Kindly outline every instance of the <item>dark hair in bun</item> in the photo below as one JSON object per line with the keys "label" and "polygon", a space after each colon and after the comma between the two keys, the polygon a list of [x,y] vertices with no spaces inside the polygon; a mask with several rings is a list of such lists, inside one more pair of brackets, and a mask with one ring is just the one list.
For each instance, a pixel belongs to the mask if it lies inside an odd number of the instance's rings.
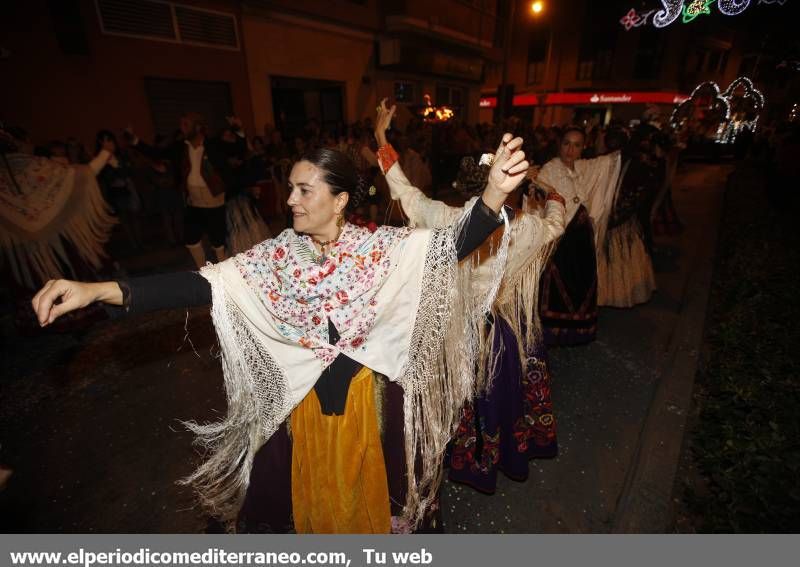
{"label": "dark hair in bun", "polygon": [[560,140],[562,143],[566,136],[566,135],[572,132],[580,133],[585,141],[587,136],[585,129],[579,126],[575,125],[570,125],[563,129],[561,133]]}
{"label": "dark hair in bun", "polygon": [[472,156],[462,158],[456,180],[453,187],[460,191],[472,195],[481,193],[486,186],[490,169],[490,165],[479,165]]}
{"label": "dark hair in bun", "polygon": [[337,150],[328,148],[319,148],[305,154],[300,161],[310,162],[322,171],[324,181],[328,184],[333,195],[337,195],[343,192],[347,192],[349,197],[346,209],[352,211],[359,207],[366,200],[369,190],[369,184],[362,176],[349,156]]}

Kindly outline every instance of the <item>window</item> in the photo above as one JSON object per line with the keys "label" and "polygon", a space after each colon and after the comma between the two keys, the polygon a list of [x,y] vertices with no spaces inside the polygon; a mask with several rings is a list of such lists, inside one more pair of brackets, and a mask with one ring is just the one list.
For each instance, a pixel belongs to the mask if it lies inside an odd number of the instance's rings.
{"label": "window", "polygon": [[613,50],[600,50],[596,53],[592,73],[592,79],[606,79],[611,78],[614,55]]}
{"label": "window", "polygon": [[726,50],[724,53],[720,62],[719,68],[719,72],[720,74],[724,74],[727,67],[730,55],[730,50]]}
{"label": "window", "polygon": [[606,79],[612,77],[614,55],[620,26],[614,11],[606,9],[597,2],[587,3],[587,6],[579,52],[577,75],[577,80]]}
{"label": "window", "polygon": [[754,54],[750,54],[744,56],[741,61],[739,71],[739,76],[751,76],[755,70],[755,65],[758,57]]}
{"label": "window", "polygon": [[411,103],[415,102],[415,90],[413,82],[394,82],[394,98],[396,102],[403,103]]}
{"label": "window", "polygon": [[717,72],[722,58],[722,54],[719,50],[715,50],[710,53],[708,58],[707,67],[707,71],[713,73]]}
{"label": "window", "polygon": [[213,47],[238,50],[239,46],[236,17],[232,14],[203,9],[181,4],[156,0],[95,0],[101,29],[104,34]]}
{"label": "window", "polygon": [[707,54],[707,50],[697,50],[695,54],[695,59],[694,72],[697,73],[701,72],[705,65],[706,58]]}
{"label": "window", "polygon": [[436,106],[448,105],[447,106],[459,107],[463,105],[465,99],[463,89],[444,85],[437,85],[436,90],[436,96],[431,102]]}
{"label": "window", "polygon": [[576,78],[579,80],[591,80],[592,76],[593,68],[593,61],[583,61],[579,62],[577,72]]}
{"label": "window", "polygon": [[545,78],[546,66],[545,62],[530,62],[529,60],[527,71],[527,84],[539,84],[543,82]]}
{"label": "window", "polygon": [[543,82],[549,45],[549,40],[546,36],[543,30],[536,29],[531,31],[529,38],[528,53],[527,84],[537,84]]}

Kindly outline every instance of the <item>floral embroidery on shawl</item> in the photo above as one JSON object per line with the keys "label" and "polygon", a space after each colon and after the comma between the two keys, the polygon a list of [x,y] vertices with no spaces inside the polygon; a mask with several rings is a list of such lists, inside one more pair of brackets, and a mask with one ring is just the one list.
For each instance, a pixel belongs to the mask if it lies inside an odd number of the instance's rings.
{"label": "floral embroidery on shawl", "polygon": [[[266,241],[235,258],[236,264],[244,280],[257,292],[269,311],[280,321],[278,329],[284,337],[313,350],[316,357],[326,365],[331,364],[340,351],[351,352],[363,347],[375,319],[378,306],[375,297],[382,283],[391,271],[390,252],[412,232],[410,228],[381,227],[373,233],[366,228],[346,224],[339,239],[327,256],[317,260],[310,237],[286,230],[275,239]],[[341,335],[336,345],[329,344],[329,319]]]}

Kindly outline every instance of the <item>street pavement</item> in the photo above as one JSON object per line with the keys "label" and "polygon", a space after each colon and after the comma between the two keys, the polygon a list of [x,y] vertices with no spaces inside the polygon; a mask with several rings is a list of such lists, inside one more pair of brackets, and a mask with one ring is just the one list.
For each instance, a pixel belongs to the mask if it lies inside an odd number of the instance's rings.
{"label": "street pavement", "polygon": [[[3,369],[0,393],[0,463],[13,467],[14,475],[0,495],[0,532],[77,533],[198,533],[208,529],[208,518],[194,506],[191,491],[174,482],[192,471],[200,458],[180,420],[211,421],[225,414],[225,397],[208,308],[164,312],[98,324],[82,333],[21,338],[13,333],[8,315],[1,318],[3,341],[0,347]],[[660,240],[658,291],[650,303],[630,310],[602,309],[597,342],[585,347],[551,350],[554,408],[558,421],[559,457],[531,462],[529,479],[521,484],[500,476],[496,495],[488,496],[448,482],[442,492],[444,528],[450,533],[610,532],[621,526],[643,525],[637,517],[650,513],[640,502],[664,497],[664,490],[652,492],[652,479],[642,461],[662,473],[658,483],[669,483],[673,449],[659,459],[658,446],[681,447],[682,428],[664,432],[655,408],[666,383],[691,383],[706,302],[686,300],[690,293],[702,299],[704,282],[696,277],[712,263],[713,244],[727,167],[690,164],[681,174],[673,196],[686,229],[679,237]],[[694,348],[675,348],[676,332],[697,342]],[[672,414],[686,415],[679,398],[667,404]],[[164,261],[183,262],[178,250]],[[134,261],[125,266],[134,274],[140,266]]]}

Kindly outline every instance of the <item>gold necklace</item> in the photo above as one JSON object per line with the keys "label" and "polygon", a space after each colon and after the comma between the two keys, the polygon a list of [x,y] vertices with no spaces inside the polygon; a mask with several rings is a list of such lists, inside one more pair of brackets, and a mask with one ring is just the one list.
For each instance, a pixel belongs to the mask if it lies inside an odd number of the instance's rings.
{"label": "gold necklace", "polygon": [[312,241],[316,243],[322,248],[323,248],[332,244],[335,243],[338,239],[339,238],[325,241],[320,241],[315,238],[312,235]]}
{"label": "gold necklace", "polygon": [[312,236],[311,237],[311,241],[319,245],[321,250],[320,254],[318,256],[318,261],[324,261],[326,257],[325,248],[337,243],[340,237],[342,232],[342,228],[340,227],[336,238],[331,240],[321,241]]}

